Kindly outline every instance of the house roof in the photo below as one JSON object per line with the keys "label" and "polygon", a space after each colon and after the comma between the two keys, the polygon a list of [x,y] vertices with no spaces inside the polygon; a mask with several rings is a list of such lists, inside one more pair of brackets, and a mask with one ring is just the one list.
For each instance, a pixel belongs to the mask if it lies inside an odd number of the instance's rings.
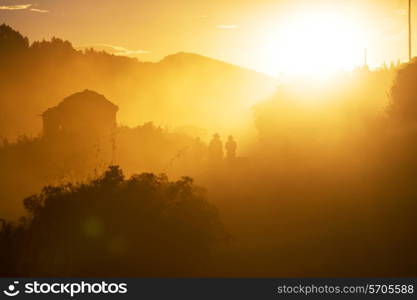
{"label": "house roof", "polygon": [[80,109],[86,109],[84,108],[94,109],[98,107],[116,111],[118,110],[118,106],[114,104],[107,99],[102,95],[94,91],[86,89],[86,90],[71,95],[65,98],[57,105],[46,110],[43,115],[47,114],[51,114],[60,112],[71,111],[76,111]]}

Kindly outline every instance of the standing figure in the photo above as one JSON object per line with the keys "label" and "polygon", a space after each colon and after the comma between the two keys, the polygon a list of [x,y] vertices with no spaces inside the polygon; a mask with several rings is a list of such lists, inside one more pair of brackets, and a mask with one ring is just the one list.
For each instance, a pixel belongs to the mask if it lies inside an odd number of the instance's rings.
{"label": "standing figure", "polygon": [[237,143],[236,142],[231,135],[230,137],[229,135],[228,140],[225,146],[226,149],[227,157],[228,162],[232,162],[235,160],[236,156]]}
{"label": "standing figure", "polygon": [[215,163],[213,164],[220,163],[223,159],[223,145],[219,135],[218,133],[214,134],[212,139],[209,145],[209,152],[208,156],[209,162],[210,164]]}

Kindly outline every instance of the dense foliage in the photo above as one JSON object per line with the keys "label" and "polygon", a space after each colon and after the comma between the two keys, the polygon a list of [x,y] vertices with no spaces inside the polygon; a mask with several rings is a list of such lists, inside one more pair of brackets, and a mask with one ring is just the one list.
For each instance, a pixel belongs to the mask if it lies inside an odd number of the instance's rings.
{"label": "dense foliage", "polygon": [[172,183],[166,176],[144,173],[125,180],[121,170],[116,166],[112,166],[99,178],[88,183],[72,184],[45,187],[41,193],[27,198],[23,201],[29,215],[16,224],[4,223],[0,234],[1,264],[1,275],[14,276],[163,276],[199,275],[208,265],[210,260],[210,251],[213,245],[225,237],[222,225],[216,209],[206,201],[202,190],[194,186],[192,179],[186,177]]}

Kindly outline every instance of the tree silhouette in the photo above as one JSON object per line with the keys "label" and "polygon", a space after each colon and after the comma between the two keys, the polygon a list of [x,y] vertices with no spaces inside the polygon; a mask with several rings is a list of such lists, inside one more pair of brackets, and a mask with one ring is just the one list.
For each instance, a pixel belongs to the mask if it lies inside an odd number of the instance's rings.
{"label": "tree silhouette", "polygon": [[398,71],[396,79],[391,89],[391,104],[388,111],[393,119],[405,124],[415,123],[417,120],[417,103],[416,99],[417,95],[417,87],[415,83],[415,79],[417,74],[417,61],[413,61]]}
{"label": "tree silhouette", "polygon": [[23,37],[19,32],[14,30],[9,26],[5,24],[0,24],[0,61],[4,57],[7,61],[7,55],[14,55],[23,51],[27,50],[29,46],[29,42],[27,37]]}
{"label": "tree silhouette", "polygon": [[145,173],[126,179],[118,166],[111,166],[102,176],[88,183],[71,184],[45,187],[40,194],[25,198],[24,203],[28,216],[15,226],[5,223],[0,235],[1,257],[3,262],[10,262],[1,270],[2,275],[58,276],[195,276],[201,273],[209,262],[211,248],[224,237],[223,227],[215,207],[206,201],[203,190],[195,186],[192,179],[187,177],[172,182],[164,175]]}

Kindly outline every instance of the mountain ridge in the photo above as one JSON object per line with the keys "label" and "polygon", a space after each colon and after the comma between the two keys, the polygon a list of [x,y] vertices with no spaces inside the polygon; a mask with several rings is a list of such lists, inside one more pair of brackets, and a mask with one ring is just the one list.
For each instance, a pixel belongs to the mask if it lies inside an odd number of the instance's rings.
{"label": "mountain ridge", "polygon": [[[78,50],[68,41],[57,38],[29,43],[29,39],[4,23],[0,28],[0,63],[3,67],[0,71],[0,88],[4,95],[0,99],[0,137],[16,137],[22,134],[37,135],[41,129],[41,122],[36,116],[50,107],[55,105],[69,95],[87,89],[100,93],[120,107],[119,120],[121,124],[132,126],[150,121],[167,126],[193,126],[207,129],[211,131],[224,130],[230,131],[237,126],[236,119],[248,118],[250,112],[249,106],[263,99],[275,89],[276,83],[274,78],[246,68],[194,53],[180,52],[169,55],[157,62],[148,62],[92,49]],[[11,102],[20,104],[12,108]]]}

